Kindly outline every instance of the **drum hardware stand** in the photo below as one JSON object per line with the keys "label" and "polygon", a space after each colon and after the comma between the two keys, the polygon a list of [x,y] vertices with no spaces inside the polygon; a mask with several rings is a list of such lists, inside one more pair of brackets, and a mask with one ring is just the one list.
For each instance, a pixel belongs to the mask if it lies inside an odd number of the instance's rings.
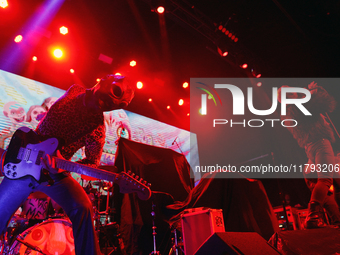
{"label": "drum hardware stand", "polygon": [[178,240],[177,231],[175,227],[172,231],[172,232],[174,236],[172,239],[172,243],[173,245],[170,250],[169,255],[170,255],[174,254],[175,251],[175,254],[175,255],[179,255],[179,250],[183,251],[182,252],[183,255],[184,253],[183,247],[183,243],[180,236],[179,239],[180,240],[178,243]]}
{"label": "drum hardware stand", "polygon": [[156,206],[154,202],[154,194],[152,194],[152,212],[151,210],[152,222],[153,238],[153,244],[154,250],[149,254],[152,255],[160,255],[160,253],[161,252],[157,251],[156,246],[156,235],[157,235],[156,231],[155,218],[156,213],[155,212],[155,208]]}
{"label": "drum hardware stand", "polygon": [[24,245],[32,250],[36,251],[44,255],[48,255],[42,251],[38,246],[34,246],[23,240],[25,238],[19,234],[17,238],[16,236],[16,240],[20,243]]}

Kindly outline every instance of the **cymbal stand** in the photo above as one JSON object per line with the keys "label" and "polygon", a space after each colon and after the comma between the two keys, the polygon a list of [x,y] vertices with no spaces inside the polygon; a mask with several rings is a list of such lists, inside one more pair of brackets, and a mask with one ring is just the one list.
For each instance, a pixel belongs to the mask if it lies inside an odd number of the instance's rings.
{"label": "cymbal stand", "polygon": [[156,229],[157,227],[155,225],[155,209],[156,205],[155,205],[153,197],[152,198],[152,210],[151,214],[152,218],[152,222],[153,228],[152,226],[153,234],[153,244],[154,250],[149,254],[152,255],[160,255],[160,253],[161,252],[157,251],[156,246],[156,234],[157,236]]}

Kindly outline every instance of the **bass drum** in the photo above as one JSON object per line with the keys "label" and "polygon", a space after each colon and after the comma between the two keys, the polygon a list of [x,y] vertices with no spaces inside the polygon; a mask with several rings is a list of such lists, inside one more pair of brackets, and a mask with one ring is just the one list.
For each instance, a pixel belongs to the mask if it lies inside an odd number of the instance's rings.
{"label": "bass drum", "polygon": [[[49,219],[28,229],[18,236],[16,241],[14,241],[9,254],[13,255],[16,254],[24,255],[28,254],[35,255],[41,255],[40,250],[45,254],[50,255],[75,255],[74,242],[72,227],[72,225],[70,221],[63,219]],[[18,239],[21,241],[23,242],[19,242]]]}

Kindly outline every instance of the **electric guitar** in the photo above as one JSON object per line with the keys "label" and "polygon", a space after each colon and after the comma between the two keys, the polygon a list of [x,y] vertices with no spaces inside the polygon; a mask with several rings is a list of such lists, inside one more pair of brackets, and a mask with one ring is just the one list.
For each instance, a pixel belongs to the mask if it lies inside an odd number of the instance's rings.
{"label": "electric guitar", "polygon": [[[41,158],[46,154],[52,155],[57,149],[58,145],[58,141],[56,138],[52,138],[42,141],[40,140],[39,135],[27,127],[21,127],[15,131],[12,137],[6,153],[3,162],[0,162],[3,167],[1,168],[3,175],[10,179],[17,179],[29,175],[39,181],[42,169]],[[110,181],[118,184],[121,193],[129,193],[136,192],[138,196],[141,200],[146,200],[151,196],[150,185],[145,181],[137,176],[135,177],[129,173],[123,172],[119,173],[115,173],[104,170],[91,167],[63,159],[54,156],[56,167],[67,171],[85,175],[104,180]]]}

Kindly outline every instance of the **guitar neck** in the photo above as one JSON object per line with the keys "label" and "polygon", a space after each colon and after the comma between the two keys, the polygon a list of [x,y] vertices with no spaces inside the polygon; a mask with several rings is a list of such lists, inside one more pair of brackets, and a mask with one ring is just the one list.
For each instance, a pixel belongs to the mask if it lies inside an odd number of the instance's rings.
{"label": "guitar neck", "polygon": [[99,179],[114,182],[117,180],[118,176],[119,175],[105,170],[104,170],[91,167],[77,163],[63,159],[59,158],[55,158],[56,166],[56,167],[67,171],[85,175]]}

